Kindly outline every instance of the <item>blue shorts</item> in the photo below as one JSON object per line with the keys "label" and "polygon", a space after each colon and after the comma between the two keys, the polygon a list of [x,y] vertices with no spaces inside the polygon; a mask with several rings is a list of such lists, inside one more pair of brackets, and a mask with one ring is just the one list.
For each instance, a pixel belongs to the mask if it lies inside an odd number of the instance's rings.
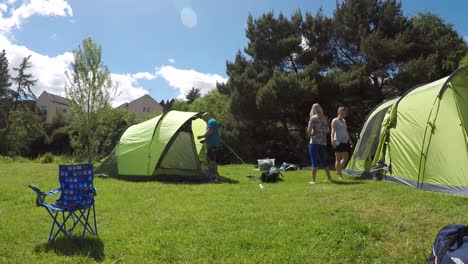
{"label": "blue shorts", "polygon": [[311,161],[312,167],[313,168],[318,168],[320,164],[321,168],[325,168],[328,166],[327,163],[327,150],[325,145],[319,144],[309,144],[309,153]]}

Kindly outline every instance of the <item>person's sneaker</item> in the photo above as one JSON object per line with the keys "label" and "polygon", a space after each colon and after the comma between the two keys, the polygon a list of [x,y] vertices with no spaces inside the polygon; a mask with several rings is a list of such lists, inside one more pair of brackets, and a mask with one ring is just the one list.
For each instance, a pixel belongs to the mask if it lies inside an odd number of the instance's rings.
{"label": "person's sneaker", "polygon": [[342,176],[338,176],[339,180],[343,180],[343,177]]}
{"label": "person's sneaker", "polygon": [[313,185],[317,182],[312,181],[308,183]]}

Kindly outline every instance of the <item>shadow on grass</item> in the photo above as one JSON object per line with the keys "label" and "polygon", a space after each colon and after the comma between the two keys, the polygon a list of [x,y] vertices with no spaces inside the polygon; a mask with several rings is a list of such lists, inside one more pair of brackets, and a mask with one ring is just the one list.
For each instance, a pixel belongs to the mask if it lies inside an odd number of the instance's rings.
{"label": "shadow on grass", "polygon": [[64,237],[57,238],[54,242],[50,243],[45,242],[36,246],[35,251],[36,253],[47,252],[54,252],[59,255],[68,256],[72,256],[77,255],[91,258],[99,262],[103,261],[105,257],[104,250],[104,245],[101,239],[97,238],[91,238],[85,237],[83,242],[83,246],[80,245],[80,238],[74,236],[73,239],[74,239],[73,243],[68,240]]}
{"label": "shadow on grass", "polygon": [[224,176],[219,176],[220,181],[219,182],[215,182],[211,179],[207,179],[205,178],[196,180],[192,179],[182,179],[184,178],[178,179],[173,179],[175,178],[167,179],[161,179],[159,178],[155,180],[164,184],[184,184],[189,185],[210,184],[221,184],[225,183],[230,184],[237,184],[240,182]]}
{"label": "shadow on grass", "polygon": [[186,177],[164,176],[119,176],[112,179],[116,179],[131,182],[159,182],[165,184],[180,184],[189,185],[210,184],[223,183],[232,184],[236,184],[240,182],[224,176],[220,176],[220,182],[215,182],[211,179],[198,177]]}
{"label": "shadow on grass", "polygon": [[332,180],[331,183],[338,185],[356,185],[365,184],[365,182],[361,181],[348,181],[336,180]]}

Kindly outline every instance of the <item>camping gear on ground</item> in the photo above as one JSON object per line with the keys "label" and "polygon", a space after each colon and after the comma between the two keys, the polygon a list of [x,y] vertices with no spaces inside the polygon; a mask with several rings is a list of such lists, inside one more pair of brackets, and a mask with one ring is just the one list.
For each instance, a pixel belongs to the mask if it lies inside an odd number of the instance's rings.
{"label": "camping gear on ground", "polygon": [[411,89],[402,96],[382,103],[373,110],[366,119],[353,155],[348,164],[345,173],[354,176],[365,176],[382,177],[383,179],[408,185],[420,189],[443,192],[461,195],[468,195],[468,67],[463,67],[447,77],[431,83]]}
{"label": "camping gear on ground", "polygon": [[269,171],[271,167],[274,167],[275,165],[275,159],[265,158],[263,159],[258,159],[258,167],[260,171]]}
{"label": "camping gear on ground", "polygon": [[457,264],[468,263],[468,227],[464,225],[458,224],[454,224],[443,227],[439,232],[436,238],[432,249],[432,253],[427,262],[429,264]]}
{"label": "camping gear on ground", "polygon": [[280,170],[274,167],[272,167],[266,172],[262,172],[261,176],[260,178],[262,182],[273,183],[274,183],[278,182],[279,178],[283,176],[280,171]]}
{"label": "camping gear on ground", "polygon": [[279,169],[275,167],[271,167],[268,171],[263,171],[261,175],[262,176],[259,176],[247,175],[248,178],[253,179],[257,179],[261,181],[261,182],[274,183],[278,182],[281,176],[282,179],[284,177],[280,170]]}
{"label": "camping gear on ground", "polygon": [[206,130],[206,124],[203,120],[199,118],[200,113],[190,112],[171,111],[146,121],[129,127],[122,135],[113,151],[100,167],[96,169],[96,173],[104,173],[112,177],[117,177],[131,179],[141,179],[146,180],[155,178],[162,179],[180,178],[191,179],[197,179],[204,178],[202,170],[199,156],[203,146],[195,137],[204,134]]}
{"label": "camping gear on ground", "polygon": [[283,162],[280,168],[279,167],[280,171],[293,171],[302,169],[301,167],[297,165],[284,162]]}
{"label": "camping gear on ground", "polygon": [[[94,174],[92,164],[75,164],[73,165],[59,165],[59,177],[60,187],[47,192],[43,192],[37,187],[33,185],[28,186],[37,193],[36,204],[39,207],[44,207],[52,219],[52,226],[49,235],[48,242],[50,243],[54,241],[61,232],[69,241],[73,241],[71,234],[79,225],[83,227],[81,235],[81,244],[83,244],[86,232],[93,236],[98,236],[95,209],[95,197],[97,193],[93,185]],[[61,193],[59,199],[52,204],[46,203],[45,198],[56,194],[59,192]],[[89,219],[93,219],[94,224],[90,223]],[[92,213],[92,218],[89,217]]]}

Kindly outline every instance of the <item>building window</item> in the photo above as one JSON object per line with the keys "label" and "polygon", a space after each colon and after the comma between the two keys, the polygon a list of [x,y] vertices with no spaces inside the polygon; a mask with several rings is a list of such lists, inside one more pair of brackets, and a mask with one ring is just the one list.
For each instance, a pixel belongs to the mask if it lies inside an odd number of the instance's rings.
{"label": "building window", "polygon": [[148,107],[147,110],[147,112],[151,112],[151,108]]}
{"label": "building window", "polygon": [[146,112],[146,107],[143,107],[143,112]]}
{"label": "building window", "polygon": [[40,106],[39,108],[41,113],[46,115],[47,113],[47,106]]}
{"label": "building window", "polygon": [[67,109],[65,107],[63,110],[63,113],[66,113],[67,111]]}

